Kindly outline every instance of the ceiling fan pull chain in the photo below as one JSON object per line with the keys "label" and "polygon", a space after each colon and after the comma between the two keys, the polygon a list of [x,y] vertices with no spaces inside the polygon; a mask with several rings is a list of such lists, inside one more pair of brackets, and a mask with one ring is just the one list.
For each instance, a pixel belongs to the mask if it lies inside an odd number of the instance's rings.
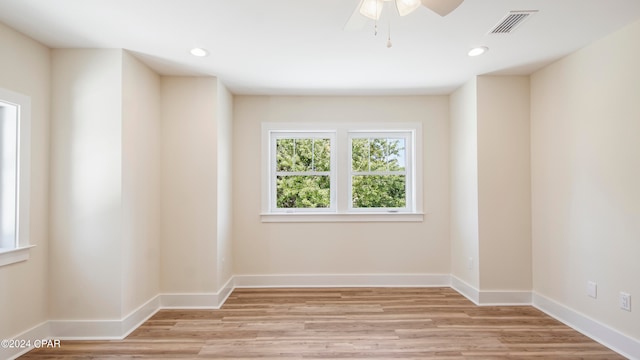
{"label": "ceiling fan pull chain", "polygon": [[389,18],[388,27],[388,34],[387,45],[386,43],[387,48],[391,48],[392,47],[391,36],[391,21]]}
{"label": "ceiling fan pull chain", "polygon": [[[376,16],[376,19],[374,21],[374,36],[377,36],[378,30],[378,19]],[[378,1],[375,1],[375,9],[377,15],[378,13]]]}

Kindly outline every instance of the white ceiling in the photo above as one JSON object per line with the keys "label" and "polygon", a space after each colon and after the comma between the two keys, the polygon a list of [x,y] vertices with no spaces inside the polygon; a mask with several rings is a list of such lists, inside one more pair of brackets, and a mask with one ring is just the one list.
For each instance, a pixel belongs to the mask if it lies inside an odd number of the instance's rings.
{"label": "white ceiling", "polygon": [[[640,0],[467,0],[451,14],[443,18],[423,7],[403,18],[390,12],[380,20],[378,36],[373,36],[373,21],[369,20],[361,31],[346,31],[342,29],[360,0],[0,0],[0,21],[51,47],[60,48],[122,48],[130,50],[160,73],[170,75],[216,75],[236,94],[447,94],[475,75],[492,73],[505,74],[527,74],[640,18]],[[540,10],[511,34],[493,36],[486,33],[511,10]],[[468,49],[479,45],[489,46],[490,52],[476,58],[467,57]],[[204,47],[211,53],[207,58],[195,58],[188,53],[191,47]],[[389,20],[393,47],[389,49],[385,46]]]}

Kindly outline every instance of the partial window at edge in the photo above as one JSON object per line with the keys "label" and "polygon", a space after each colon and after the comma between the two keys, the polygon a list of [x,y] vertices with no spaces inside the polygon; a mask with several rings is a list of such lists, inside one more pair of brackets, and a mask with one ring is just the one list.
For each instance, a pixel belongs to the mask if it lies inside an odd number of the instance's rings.
{"label": "partial window at edge", "polygon": [[30,163],[29,155],[30,137],[30,101],[29,97],[0,88],[0,266],[26,260],[29,256],[29,191],[30,183],[29,179]]}

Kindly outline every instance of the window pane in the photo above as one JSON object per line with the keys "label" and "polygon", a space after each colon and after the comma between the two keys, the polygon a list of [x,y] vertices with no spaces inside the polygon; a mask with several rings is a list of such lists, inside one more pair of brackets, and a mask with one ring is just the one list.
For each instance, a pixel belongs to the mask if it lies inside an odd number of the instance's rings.
{"label": "window pane", "polygon": [[313,139],[295,139],[295,145],[294,149],[295,153],[295,160],[294,164],[293,171],[313,171]]}
{"label": "window pane", "polygon": [[352,170],[356,172],[373,171],[404,171],[406,166],[406,149],[405,144],[406,142],[404,138],[354,138],[352,141]]}
{"label": "window pane", "polygon": [[277,159],[276,166],[276,171],[283,172],[289,172],[330,171],[331,154],[330,147],[330,139],[321,139],[307,138],[305,139],[277,139],[276,144]]}
{"label": "window pane", "polygon": [[405,182],[406,180],[404,175],[373,175],[363,176],[359,175],[352,177],[352,204],[353,208],[402,208],[406,206],[406,195]]}
{"label": "window pane", "polygon": [[330,180],[329,176],[317,176],[277,176],[277,208],[326,208],[330,207]]}
{"label": "window pane", "polygon": [[292,171],[293,165],[294,143],[294,139],[277,139],[276,144],[276,156],[277,158],[276,171]]}
{"label": "window pane", "polygon": [[406,156],[405,139],[387,139],[387,162],[389,171],[404,171],[406,166]]}
{"label": "window pane", "polygon": [[374,138],[369,140],[370,148],[370,171],[387,171],[387,163],[386,159],[387,151],[387,140],[379,138]]}
{"label": "window pane", "polygon": [[17,157],[18,154],[17,149],[18,120],[17,118],[18,110],[15,106],[0,104],[0,237],[0,248],[14,248],[16,245],[16,216],[17,194],[17,172],[18,168]]}
{"label": "window pane", "polygon": [[369,161],[369,139],[363,138],[352,138],[352,170],[359,172],[364,171],[368,171]]}
{"label": "window pane", "polygon": [[330,156],[331,152],[330,143],[330,139],[315,139],[314,146],[314,171],[330,171]]}

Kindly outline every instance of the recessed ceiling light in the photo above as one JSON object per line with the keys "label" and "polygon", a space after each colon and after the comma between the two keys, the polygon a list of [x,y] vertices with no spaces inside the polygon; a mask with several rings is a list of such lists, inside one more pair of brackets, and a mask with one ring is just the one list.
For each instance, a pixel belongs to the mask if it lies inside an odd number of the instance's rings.
{"label": "recessed ceiling light", "polygon": [[193,56],[200,57],[204,57],[208,55],[208,51],[202,48],[194,48],[190,50],[190,52]]}
{"label": "recessed ceiling light", "polygon": [[487,47],[483,46],[479,47],[477,47],[472,49],[468,52],[468,56],[474,57],[477,56],[484,54],[485,52],[489,50]]}

